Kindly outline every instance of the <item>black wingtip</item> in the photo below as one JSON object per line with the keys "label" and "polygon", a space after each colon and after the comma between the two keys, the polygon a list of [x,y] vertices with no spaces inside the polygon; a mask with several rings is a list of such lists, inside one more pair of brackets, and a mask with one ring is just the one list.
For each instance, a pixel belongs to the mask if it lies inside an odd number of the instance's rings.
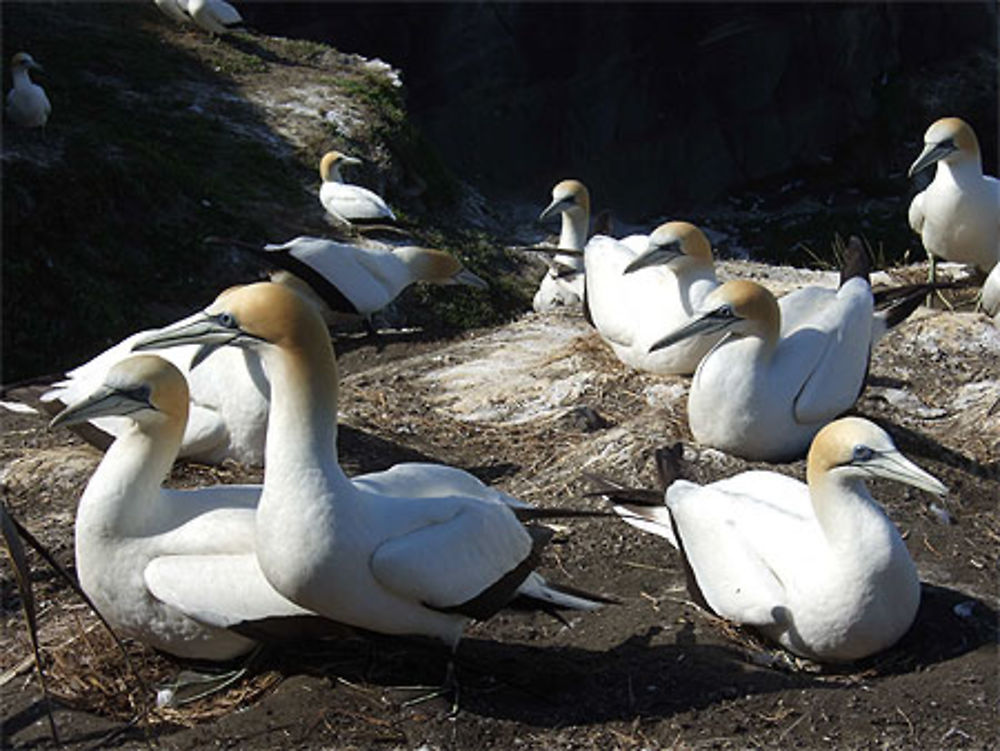
{"label": "black wingtip", "polygon": [[867,250],[859,237],[851,235],[843,253],[840,278],[840,286],[842,286],[850,279],[857,277],[870,282],[871,260]]}
{"label": "black wingtip", "polygon": [[661,485],[664,490],[670,486],[674,481],[682,478],[681,463],[683,456],[683,445],[678,441],[672,445],[658,448],[655,452],[655,464]]}

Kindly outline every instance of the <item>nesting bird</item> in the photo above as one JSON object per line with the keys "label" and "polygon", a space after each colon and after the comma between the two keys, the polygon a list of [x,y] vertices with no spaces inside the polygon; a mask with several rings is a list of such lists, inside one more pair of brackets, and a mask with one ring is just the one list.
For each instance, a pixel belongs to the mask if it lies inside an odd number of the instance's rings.
{"label": "nesting bird", "polygon": [[467,481],[451,482],[440,472],[433,480],[440,494],[424,498],[385,494],[352,482],[340,468],[336,453],[337,365],[325,326],[316,308],[282,284],[262,283],[223,292],[201,317],[161,331],[139,347],[189,344],[247,347],[260,355],[272,383],[263,490],[257,512],[257,555],[267,580],[281,593],[306,608],[348,624],[387,634],[407,634],[433,637],[454,648],[470,618],[486,618],[509,601],[532,572],[549,533],[520,523],[515,509],[501,500],[468,493]]}
{"label": "nesting bird", "polygon": [[[192,369],[192,361],[199,352],[196,346],[161,350],[155,353],[173,364],[188,379],[184,390],[189,393],[190,405],[178,451],[179,456],[215,465],[230,458],[248,465],[260,465],[263,460],[270,384],[258,358],[253,353],[230,349],[213,352],[196,369]],[[133,344],[151,332],[141,330],[70,371],[40,397],[44,407],[58,409],[81,400],[98,389],[114,366],[131,356]],[[89,416],[80,436],[104,450],[118,436],[131,428],[132,420],[125,416],[107,414]]]}
{"label": "nesting bird", "polygon": [[705,235],[691,223],[674,221],[663,224],[648,236],[631,236],[620,241],[604,236],[594,236],[585,246],[585,311],[597,330],[622,362],[637,369],[659,374],[692,374],[701,359],[723,335],[717,333],[688,338],[671,346],[650,352],[653,344],[688,320],[709,293],[719,285],[715,276],[711,247]]}
{"label": "nesting bird", "polygon": [[557,214],[561,215],[561,230],[559,238],[559,249],[578,252],[574,253],[560,253],[556,251],[549,268],[542,280],[533,300],[533,310],[541,311],[565,305],[577,304],[582,300],[584,292],[584,263],[582,252],[587,241],[590,213],[590,199],[588,189],[578,180],[568,178],[553,186],[551,203],[540,214],[539,221],[543,221]]}
{"label": "nesting bird", "polygon": [[853,405],[864,383],[873,336],[874,302],[868,279],[853,277],[844,282],[835,294],[816,295],[813,306],[797,321],[789,321],[783,326],[778,302],[768,290],[754,282],[739,280],[727,282],[709,293],[688,323],[651,346],[654,351],[694,336],[721,333],[728,334],[701,361],[693,377],[688,400],[688,420],[696,441],[748,459],[775,461],[801,457],[818,429]]}
{"label": "nesting bird", "polygon": [[340,172],[341,166],[361,164],[361,160],[344,154],[338,151],[329,151],[322,157],[319,167],[322,183],[319,194],[320,203],[331,217],[339,223],[349,225],[355,221],[386,219],[395,221],[395,216],[382,197],[370,190],[361,186],[345,183]]}
{"label": "nesting bird", "polygon": [[7,94],[5,112],[7,119],[18,126],[31,128],[42,127],[46,124],[51,112],[51,105],[43,88],[32,81],[29,74],[30,70],[42,70],[41,66],[27,52],[19,52],[13,56],[11,63],[13,87]]}
{"label": "nesting bird", "polygon": [[616,509],[628,523],[666,538],[683,557],[693,598],[715,615],[752,627],[796,654],[823,662],[855,661],[890,647],[910,628],[921,600],[917,570],[896,527],[866,489],[866,478],[883,477],[941,495],[948,491],[943,484],[900,454],[887,432],[865,419],[850,417],[831,422],[815,436],[808,455],[806,484],[777,472],[749,471],[703,486],[676,478],[666,490],[665,505],[645,506],[616,500]]}
{"label": "nesting bird", "polygon": [[76,568],[81,585],[102,614],[118,632],[180,657],[224,661],[249,651],[256,642],[239,632],[267,619],[296,618],[312,614],[277,594],[265,579],[255,558],[254,514],[260,486],[219,486],[189,490],[169,490],[161,487],[177,455],[185,429],[189,397],[184,377],[177,368],[162,358],[147,354],[131,356],[116,363],[93,392],[66,408],[52,420],[52,427],[112,415],[129,423],[109,449],[80,498],[75,525]]}
{"label": "nesting bird", "polygon": [[909,169],[909,176],[936,164],[935,175],[928,187],[913,198],[909,208],[909,222],[913,230],[919,234],[930,259],[930,281],[935,281],[936,259],[940,258],[954,262],[973,265],[983,274],[988,274],[1000,259],[1000,181],[993,177],[983,175],[978,139],[970,126],[960,118],[948,117],[937,120],[926,130],[924,149]]}

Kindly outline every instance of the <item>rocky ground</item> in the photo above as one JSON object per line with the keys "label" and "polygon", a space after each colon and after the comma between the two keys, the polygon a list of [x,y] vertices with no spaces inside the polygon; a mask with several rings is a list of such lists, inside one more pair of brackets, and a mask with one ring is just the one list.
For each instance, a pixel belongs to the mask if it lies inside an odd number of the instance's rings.
{"label": "rocky ground", "polygon": [[[355,638],[329,643],[300,643],[264,652],[247,677],[220,694],[176,709],[148,710],[153,689],[142,689],[90,612],[35,558],[45,668],[57,703],[56,720],[67,748],[139,748],[154,740],[165,748],[603,748],[704,747],[995,748],[997,744],[997,566],[1000,559],[1000,332],[978,313],[921,309],[875,348],[869,386],[855,410],[888,428],[904,452],[951,488],[944,500],[886,481],[872,482],[872,490],[901,529],[924,581],[922,605],[914,627],[895,648],[858,664],[834,669],[791,659],[745,632],[709,617],[689,601],[678,559],[664,543],[610,518],[567,524],[545,556],[543,570],[553,578],[618,597],[621,603],[562,621],[540,614],[509,612],[470,628],[459,652],[461,712],[450,720],[443,700],[405,707],[413,694],[393,687],[439,681],[444,667],[440,651],[398,640]],[[524,315],[512,324],[440,342],[414,334],[386,336],[380,349],[354,336],[335,336],[342,374],[340,459],[353,475],[407,460],[443,461],[460,467],[538,506],[600,506],[582,473],[598,472],[633,484],[656,485],[651,456],[657,446],[683,440],[686,472],[704,483],[756,465],[692,445],[684,416],[687,379],[656,377],[629,371],[619,364],[574,310]],[[41,417],[5,414],[0,459],[4,502],[70,568],[74,504],[100,455],[64,431],[48,431]],[[4,578],[0,663],[4,743],[17,749],[52,745],[14,587]],[[755,276],[778,290],[804,282],[833,284],[833,275],[727,262],[722,275]],[[174,486],[259,480],[261,474],[232,464],[219,468],[183,464],[169,480]],[[132,643],[130,660],[148,685],[164,684],[183,666]],[[804,461],[769,467],[802,478]]]}

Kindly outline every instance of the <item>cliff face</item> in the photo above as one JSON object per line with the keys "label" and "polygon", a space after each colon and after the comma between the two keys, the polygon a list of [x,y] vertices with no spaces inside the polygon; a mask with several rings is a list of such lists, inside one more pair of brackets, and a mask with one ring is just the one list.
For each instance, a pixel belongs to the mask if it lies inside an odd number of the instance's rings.
{"label": "cliff face", "polygon": [[955,4],[674,4],[459,3],[443,4],[294,4],[285,8],[248,5],[247,15],[281,32],[331,40],[341,48],[379,55],[405,72],[411,114],[455,170],[488,194],[537,201],[539,188],[569,174],[583,178],[600,201],[631,221],[721,199],[765,179],[813,172],[872,191],[895,177],[894,191],[906,192],[905,170],[927,124],[946,113],[959,113],[975,122],[983,140],[985,164],[996,164],[996,6],[986,2]]}

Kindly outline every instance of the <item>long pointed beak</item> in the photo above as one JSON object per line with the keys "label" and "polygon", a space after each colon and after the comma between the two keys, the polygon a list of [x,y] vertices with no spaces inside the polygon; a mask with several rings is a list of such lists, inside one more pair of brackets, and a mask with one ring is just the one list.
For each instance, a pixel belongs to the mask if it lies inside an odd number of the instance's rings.
{"label": "long pointed beak", "polygon": [[55,428],[60,426],[78,424],[94,418],[108,416],[124,416],[150,406],[148,402],[139,401],[132,395],[127,394],[107,386],[102,386],[88,397],[68,406],[56,415],[49,423],[49,428]]}
{"label": "long pointed beak", "polygon": [[922,152],[909,168],[908,177],[910,177],[931,165],[956,150],[953,144],[947,142],[935,144],[932,143],[926,144]]}
{"label": "long pointed beak", "polygon": [[556,215],[562,211],[567,207],[567,203],[565,199],[560,199],[558,200],[554,200],[543,210],[539,216],[538,221],[544,221]]}
{"label": "long pointed beak", "polygon": [[885,451],[870,460],[864,465],[874,474],[889,479],[908,484],[938,495],[945,495],[949,491],[945,485],[897,451]]}
{"label": "long pointed beak", "polygon": [[351,165],[359,165],[363,163],[361,159],[352,156],[342,155],[340,161],[342,164]]}
{"label": "long pointed beak", "polygon": [[678,258],[683,255],[679,242],[672,242],[667,244],[655,246],[648,249],[641,254],[635,257],[625,268],[623,274],[629,274],[641,269],[657,265],[665,265]]}
{"label": "long pointed beak", "polygon": [[473,287],[479,289],[488,289],[489,285],[485,280],[468,270],[464,268],[451,277],[451,283]]}
{"label": "long pointed beak", "polygon": [[238,344],[240,340],[252,338],[240,329],[222,325],[216,317],[204,313],[200,313],[142,337],[133,344],[132,351],[143,351],[159,348],[167,348],[190,344],[202,345],[196,353],[191,364],[191,368],[202,362],[214,351],[220,347],[230,344]]}
{"label": "long pointed beak", "polygon": [[740,319],[729,316],[723,318],[716,309],[696,317],[656,342],[649,349],[650,353],[692,337],[724,330]]}

